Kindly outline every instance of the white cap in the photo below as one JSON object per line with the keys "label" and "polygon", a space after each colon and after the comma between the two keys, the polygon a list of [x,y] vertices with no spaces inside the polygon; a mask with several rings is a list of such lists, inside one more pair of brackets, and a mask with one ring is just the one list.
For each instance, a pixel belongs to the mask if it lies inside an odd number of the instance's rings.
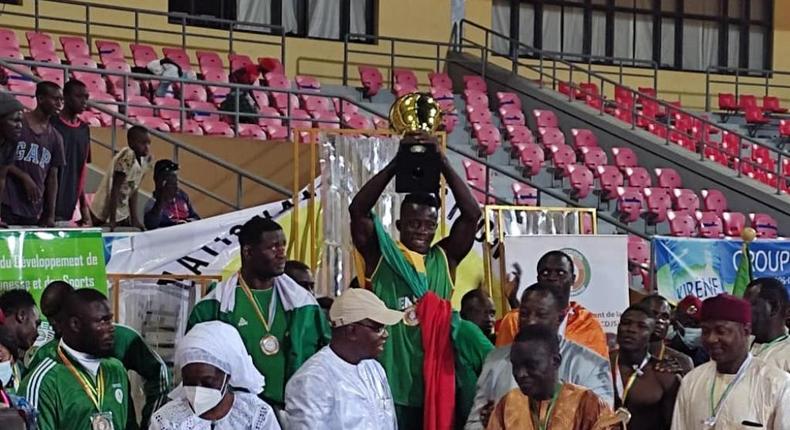
{"label": "white cap", "polygon": [[392,310],[388,308],[383,301],[370,291],[360,288],[353,288],[345,291],[334,301],[329,311],[329,318],[333,327],[340,327],[368,319],[387,326],[396,324],[403,318],[403,312]]}

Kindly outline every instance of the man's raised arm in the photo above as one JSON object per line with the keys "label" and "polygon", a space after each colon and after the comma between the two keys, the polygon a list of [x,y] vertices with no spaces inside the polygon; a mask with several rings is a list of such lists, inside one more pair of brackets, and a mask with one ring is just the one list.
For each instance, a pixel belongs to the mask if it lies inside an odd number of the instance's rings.
{"label": "man's raised arm", "polygon": [[447,256],[450,269],[453,274],[456,267],[472,248],[476,231],[482,212],[475,198],[462,178],[452,169],[446,156],[442,155],[441,171],[460,211],[460,215],[451,228],[449,236],[441,240],[439,244],[444,250]]}

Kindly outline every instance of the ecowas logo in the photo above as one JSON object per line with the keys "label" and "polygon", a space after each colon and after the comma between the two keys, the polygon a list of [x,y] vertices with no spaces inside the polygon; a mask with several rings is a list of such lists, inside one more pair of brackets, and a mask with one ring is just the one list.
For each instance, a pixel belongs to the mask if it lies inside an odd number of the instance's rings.
{"label": "ecowas logo", "polygon": [[571,297],[575,297],[582,294],[588,287],[591,279],[591,269],[588,259],[578,250],[571,248],[564,248],[560,250],[571,257],[575,271],[575,280],[571,287]]}

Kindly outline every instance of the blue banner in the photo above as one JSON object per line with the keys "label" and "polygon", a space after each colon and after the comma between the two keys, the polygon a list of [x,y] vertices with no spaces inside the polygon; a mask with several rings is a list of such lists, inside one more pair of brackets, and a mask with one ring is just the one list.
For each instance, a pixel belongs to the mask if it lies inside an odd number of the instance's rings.
{"label": "blue banner", "polygon": [[[703,299],[725,292],[732,292],[739,262],[742,254],[742,240],[682,238],[656,236],[653,240],[653,261],[655,262],[657,287],[660,294],[675,303],[691,293]],[[756,240],[749,245],[753,278],[766,277],[777,277],[790,290],[790,240]]]}

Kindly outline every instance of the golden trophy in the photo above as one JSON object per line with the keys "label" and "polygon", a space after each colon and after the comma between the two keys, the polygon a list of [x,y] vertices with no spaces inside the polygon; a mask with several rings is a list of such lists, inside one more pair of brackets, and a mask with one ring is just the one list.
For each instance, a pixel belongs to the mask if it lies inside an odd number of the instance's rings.
{"label": "golden trophy", "polygon": [[442,124],[442,110],[436,101],[428,94],[415,92],[404,95],[398,98],[390,108],[389,117],[392,130],[403,135],[398,152],[398,159],[396,170],[395,188],[397,193],[438,193],[440,177],[440,154],[436,137],[432,134],[437,131]]}

